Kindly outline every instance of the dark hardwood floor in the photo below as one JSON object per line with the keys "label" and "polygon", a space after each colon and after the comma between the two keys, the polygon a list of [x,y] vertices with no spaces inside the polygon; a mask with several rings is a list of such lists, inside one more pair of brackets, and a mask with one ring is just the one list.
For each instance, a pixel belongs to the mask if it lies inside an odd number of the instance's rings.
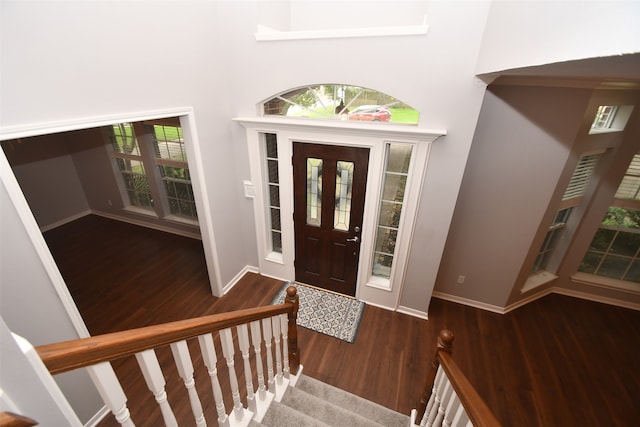
{"label": "dark hardwood floor", "polygon": [[[558,295],[549,295],[506,315],[500,315],[437,299],[432,300],[428,321],[366,305],[355,343],[351,344],[299,327],[299,341],[305,374],[406,414],[416,405],[432,355],[437,334],[444,327],[455,333],[453,357],[504,426],[637,426],[640,419],[640,312]],[[249,273],[226,295],[219,299],[211,296],[201,242],[92,216],[88,216],[46,233],[45,237],[85,321],[92,334],[96,334],[253,306],[268,304],[281,285],[279,281]],[[112,363],[127,393],[133,419],[139,427],[161,425],[159,412],[153,398],[140,378],[134,358],[126,358]],[[156,350],[160,361],[166,368],[167,392],[182,426],[194,424],[187,405],[171,401],[173,396],[182,394],[183,384],[172,366],[170,350],[163,348]],[[196,380],[207,419],[215,426],[215,408],[206,374],[197,374]],[[99,425],[110,426],[117,425],[111,414]],[[197,370],[201,360],[194,345],[192,353]]]}

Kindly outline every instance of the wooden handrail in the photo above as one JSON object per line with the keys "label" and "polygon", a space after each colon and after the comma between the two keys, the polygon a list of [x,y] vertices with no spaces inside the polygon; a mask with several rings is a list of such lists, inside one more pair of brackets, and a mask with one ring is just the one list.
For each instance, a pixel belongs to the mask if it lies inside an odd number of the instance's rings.
{"label": "wooden handrail", "polygon": [[439,361],[458,396],[469,418],[475,427],[498,427],[501,425],[492,412],[455,362],[450,354],[445,352],[439,352]]}
{"label": "wooden handrail", "polygon": [[9,412],[0,412],[0,427],[29,427],[38,425],[38,423],[32,419],[21,415]]}
{"label": "wooden handrail", "polygon": [[293,374],[297,373],[299,362],[299,353],[297,342],[296,322],[298,307],[298,297],[294,286],[287,288],[287,297],[284,304],[246,309],[145,327],[74,340],[38,346],[35,349],[51,374],[57,374],[135,354],[150,349],[250,322],[277,315],[287,313],[289,322],[288,333],[288,341],[290,369]]}
{"label": "wooden handrail", "polygon": [[431,395],[438,367],[441,366],[454,389],[470,420],[475,427],[501,427],[500,423],[459,367],[453,359],[451,355],[454,336],[452,332],[445,329],[440,332],[438,339],[431,370],[428,375],[425,387],[418,406],[418,414],[423,414],[426,408]]}

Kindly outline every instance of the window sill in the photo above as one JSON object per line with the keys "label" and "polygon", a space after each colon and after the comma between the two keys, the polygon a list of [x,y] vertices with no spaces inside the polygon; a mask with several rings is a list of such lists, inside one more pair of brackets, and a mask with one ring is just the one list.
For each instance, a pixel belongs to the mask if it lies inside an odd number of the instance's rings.
{"label": "window sill", "polygon": [[141,208],[134,206],[130,206],[123,208],[124,211],[149,217],[154,218],[158,218],[157,214],[154,211]]}
{"label": "window sill", "polygon": [[184,225],[194,226],[195,227],[199,227],[199,222],[196,220],[181,217],[174,215],[169,215],[164,218],[164,219],[168,221]]}
{"label": "window sill", "polygon": [[381,277],[373,276],[371,276],[366,286],[391,292],[391,283],[389,279]]}
{"label": "window sill", "polygon": [[392,36],[426,35],[428,28],[425,15],[422,25],[408,25],[384,27],[356,28],[320,30],[282,31],[276,30],[259,24],[255,37],[256,41],[278,41],[297,40],[320,39],[347,38],[369,37]]}
{"label": "window sill", "polygon": [[632,282],[624,281],[580,272],[578,272],[571,276],[571,280],[575,283],[578,283],[593,286],[625,292],[633,294],[640,294],[640,284]]}
{"label": "window sill", "polygon": [[276,252],[269,252],[265,258],[268,261],[284,265],[284,261],[282,253]]}
{"label": "window sill", "polygon": [[546,271],[541,271],[529,276],[521,290],[521,294],[552,282],[556,280],[558,276]]}

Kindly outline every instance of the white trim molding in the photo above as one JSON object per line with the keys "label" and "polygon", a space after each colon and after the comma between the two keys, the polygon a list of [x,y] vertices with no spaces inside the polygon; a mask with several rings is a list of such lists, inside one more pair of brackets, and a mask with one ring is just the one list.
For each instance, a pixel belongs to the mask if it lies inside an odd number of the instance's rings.
{"label": "white trim molding", "polygon": [[270,41],[281,41],[298,40],[321,39],[346,38],[403,36],[419,36],[426,35],[428,30],[427,19],[427,15],[425,15],[422,24],[378,27],[316,30],[282,31],[271,28],[263,25],[259,25],[255,34],[255,38],[257,42]]}
{"label": "white trim molding", "polygon": [[[246,130],[251,175],[249,181],[253,183],[255,191],[253,201],[260,275],[284,278],[291,281],[295,280],[294,257],[295,253],[293,177],[292,155],[294,142],[360,147],[369,148],[369,161],[357,283],[356,288],[356,297],[364,302],[391,310],[396,310],[400,298],[416,215],[429,156],[431,143],[447,133],[443,131],[433,131],[410,126],[375,123],[361,123],[337,120],[294,119],[285,117],[241,117],[234,120],[243,126]],[[382,284],[372,274],[377,218],[381,201],[387,144],[411,144],[413,148],[405,194],[406,202],[402,212],[391,277]],[[282,257],[273,258],[270,247],[269,206],[268,202],[264,135],[268,133],[277,135],[277,143],[281,217]]]}
{"label": "white trim molding", "polygon": [[609,297],[601,296],[579,291],[558,287],[550,287],[529,296],[512,304],[502,307],[473,300],[457,296],[436,291],[433,292],[433,297],[452,302],[500,314],[506,314],[532,302],[553,293],[557,294],[586,300],[640,311],[640,304]]}

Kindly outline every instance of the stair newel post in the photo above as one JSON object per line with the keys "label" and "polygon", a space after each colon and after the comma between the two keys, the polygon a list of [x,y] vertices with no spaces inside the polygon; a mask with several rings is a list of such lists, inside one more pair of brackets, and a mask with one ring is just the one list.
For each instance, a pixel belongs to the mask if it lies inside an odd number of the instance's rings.
{"label": "stair newel post", "polygon": [[149,389],[153,394],[159,406],[166,426],[169,427],[177,427],[178,425],[174,414],[167,400],[167,395],[165,389],[166,383],[154,350],[151,349],[140,352],[135,355]]}
{"label": "stair newel post", "polygon": [[174,358],[178,372],[183,381],[188,393],[190,403],[197,427],[205,427],[206,423],[201,403],[195,387],[194,373],[194,369],[186,341],[183,340],[170,344],[170,348]]}
{"label": "stair newel post", "polygon": [[289,286],[286,291],[285,303],[293,305],[293,310],[288,315],[288,356],[290,369],[290,373],[295,376],[298,372],[300,361],[300,357],[297,336],[297,318],[299,307],[299,298],[296,287],[292,286]]}
{"label": "stair newel post", "polygon": [[418,406],[418,414],[420,415],[424,414],[430,397],[435,386],[435,382],[436,374],[440,365],[438,356],[439,352],[445,352],[451,354],[454,337],[452,332],[446,329],[445,329],[440,332],[437,342],[436,351],[435,351],[430,371],[427,376],[424,389]]}
{"label": "stair newel post", "polygon": [[237,327],[239,347],[240,349],[243,361],[247,393],[247,405],[249,410],[254,413],[257,413],[257,409],[253,387],[252,378],[252,372],[249,357],[249,336],[247,324],[238,325]]}
{"label": "stair newel post", "polygon": [[216,406],[216,410],[218,417],[218,423],[220,427],[229,427],[229,419],[225,409],[221,388],[218,377],[217,368],[217,358],[212,334],[205,334],[198,337],[199,342],[204,363],[207,368],[211,381],[214,399]]}

